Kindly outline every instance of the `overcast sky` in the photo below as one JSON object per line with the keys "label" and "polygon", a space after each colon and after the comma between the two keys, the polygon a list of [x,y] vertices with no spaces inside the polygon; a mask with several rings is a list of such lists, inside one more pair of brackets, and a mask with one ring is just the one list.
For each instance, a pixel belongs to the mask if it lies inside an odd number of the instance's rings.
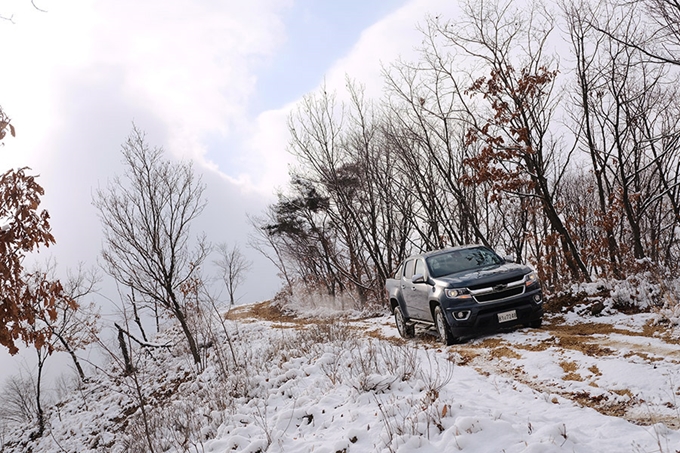
{"label": "overcast sky", "polygon": [[[161,146],[174,158],[191,159],[207,185],[208,207],[193,231],[205,231],[210,241],[245,244],[248,231],[246,213],[256,215],[273,200],[276,189],[285,185],[288,166],[286,116],[303,95],[316,91],[324,81],[330,89],[343,89],[345,74],[367,85],[368,92],[380,94],[380,67],[400,56],[409,57],[422,38],[415,27],[428,15],[446,14],[453,9],[449,0],[220,0],[97,0],[34,0],[45,13],[32,8],[29,0],[9,0],[0,7],[0,15],[11,20],[0,21],[0,39],[3,49],[0,77],[0,104],[11,118],[18,137],[7,137],[0,153],[0,170],[29,165],[45,189],[44,206],[49,210],[57,245],[40,253],[40,258],[53,256],[62,267],[74,267],[79,261],[94,266],[101,249],[101,227],[91,202],[93,192],[122,171],[120,147],[134,124],[146,132],[150,145]],[[252,251],[247,252],[256,265],[242,289],[243,303],[272,297],[280,285],[273,267]]]}

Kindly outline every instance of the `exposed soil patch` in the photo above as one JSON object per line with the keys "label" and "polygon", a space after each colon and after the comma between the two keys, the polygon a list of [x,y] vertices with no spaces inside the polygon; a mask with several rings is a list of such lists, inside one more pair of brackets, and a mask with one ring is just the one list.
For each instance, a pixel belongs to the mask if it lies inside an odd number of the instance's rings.
{"label": "exposed soil patch", "polygon": [[505,346],[501,346],[496,348],[491,349],[491,357],[496,358],[520,359],[522,356],[513,349],[509,347]]}
{"label": "exposed soil patch", "polygon": [[597,376],[601,376],[602,374],[599,369],[597,365],[593,365],[587,369],[594,375]]}
{"label": "exposed soil patch", "polygon": [[591,393],[584,392],[575,393],[562,395],[574,401],[582,406],[594,409],[603,414],[628,419],[626,415],[631,403],[625,402],[613,402],[605,395],[601,395],[593,396]]}
{"label": "exposed soil patch", "polygon": [[456,351],[458,355],[454,358],[453,362],[458,365],[464,366],[469,364],[479,357],[481,354],[479,351],[468,348],[461,348]]}
{"label": "exposed soil patch", "polygon": [[670,327],[667,322],[656,322],[651,320],[646,323],[643,329],[642,335],[650,337],[654,337],[662,339],[664,342],[676,345],[680,345],[680,337],[674,334],[673,330]]}
{"label": "exposed soil patch", "polygon": [[584,380],[582,376],[576,372],[580,368],[575,362],[567,361],[563,361],[558,365],[564,370],[565,374],[563,378],[565,380],[580,381]]}
{"label": "exposed soil patch", "polygon": [[272,303],[272,301],[265,301],[258,303],[234,308],[228,312],[225,316],[226,319],[237,320],[245,320],[249,318],[254,318],[274,322],[299,322],[301,319],[292,313],[284,312],[281,307]]}
{"label": "exposed soil patch", "polygon": [[[593,357],[609,356],[615,354],[615,351],[609,348],[600,346],[600,345],[587,341],[582,337],[571,335],[562,335],[558,334],[557,337],[558,338],[557,345],[561,347],[581,352],[586,355]],[[589,338],[589,340],[593,340]]]}
{"label": "exposed soil patch", "polygon": [[[611,324],[601,323],[592,323],[568,324],[556,323],[550,325],[549,329],[550,331],[572,336],[590,336],[596,334],[605,335],[620,329],[615,329]],[[629,334],[629,331],[620,330],[619,333]]]}

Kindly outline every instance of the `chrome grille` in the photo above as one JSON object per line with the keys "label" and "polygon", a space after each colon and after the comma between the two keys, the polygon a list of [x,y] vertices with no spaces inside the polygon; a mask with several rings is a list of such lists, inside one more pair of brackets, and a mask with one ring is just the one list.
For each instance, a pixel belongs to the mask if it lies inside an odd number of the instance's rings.
{"label": "chrome grille", "polygon": [[[526,276],[518,276],[520,277],[515,277],[498,280],[494,282],[494,286],[500,284],[504,284],[509,287],[517,285],[525,282]],[[471,285],[467,288],[472,291],[478,291],[489,292],[492,288],[488,287],[488,282],[487,284],[475,285]]]}
{"label": "chrome grille", "polygon": [[493,284],[493,286],[470,288],[469,291],[470,293],[478,303],[485,303],[497,301],[520,295],[524,293],[526,288],[525,284],[527,276],[525,274],[521,279],[505,280],[498,281]]}
{"label": "chrome grille", "polygon": [[520,295],[524,293],[525,289],[524,285],[522,285],[503,289],[503,290],[491,292],[487,292],[483,294],[478,294],[473,296],[475,300],[479,303],[491,302],[504,299],[511,297]]}

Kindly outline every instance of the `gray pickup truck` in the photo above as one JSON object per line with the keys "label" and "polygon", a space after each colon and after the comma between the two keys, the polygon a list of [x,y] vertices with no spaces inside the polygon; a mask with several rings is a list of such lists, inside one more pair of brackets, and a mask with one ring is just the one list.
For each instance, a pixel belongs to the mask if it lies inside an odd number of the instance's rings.
{"label": "gray pickup truck", "polygon": [[487,247],[476,245],[471,245],[444,249],[412,256],[400,265],[394,277],[386,280],[386,287],[398,331],[403,338],[414,337],[415,327],[418,323],[435,326],[443,343],[450,345],[464,338],[507,327],[523,325],[537,328],[541,326],[543,313],[543,297],[540,282],[536,273],[527,266],[513,263],[503,258]]}

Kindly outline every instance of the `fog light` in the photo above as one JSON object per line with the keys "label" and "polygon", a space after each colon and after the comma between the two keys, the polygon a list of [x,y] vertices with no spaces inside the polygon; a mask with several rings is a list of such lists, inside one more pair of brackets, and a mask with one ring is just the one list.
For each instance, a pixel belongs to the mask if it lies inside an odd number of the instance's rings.
{"label": "fog light", "polygon": [[468,310],[464,310],[466,311],[459,311],[454,313],[454,318],[457,320],[464,320],[468,319],[470,315],[470,311]]}
{"label": "fog light", "polygon": [[541,301],[541,295],[539,294],[535,294],[533,297],[533,298],[536,303],[540,303]]}

